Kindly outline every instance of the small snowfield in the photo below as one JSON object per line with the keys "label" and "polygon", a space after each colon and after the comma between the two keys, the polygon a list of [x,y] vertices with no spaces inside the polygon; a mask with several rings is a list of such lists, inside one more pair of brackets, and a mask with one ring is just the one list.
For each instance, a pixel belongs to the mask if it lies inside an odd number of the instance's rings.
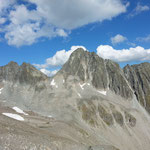
{"label": "small snowfield", "polygon": [[17,107],[13,107],[12,109],[16,111],[16,112],[24,115],[28,115],[28,114],[24,112],[24,111]]}
{"label": "small snowfield", "polygon": [[107,95],[107,91],[96,91],[99,92],[101,94],[105,95],[106,96]]}
{"label": "small snowfield", "polygon": [[4,115],[10,118],[20,121],[24,121],[24,118],[17,114],[7,113],[1,113]]}
{"label": "small snowfield", "polygon": [[2,92],[3,88],[0,89],[0,95]]}

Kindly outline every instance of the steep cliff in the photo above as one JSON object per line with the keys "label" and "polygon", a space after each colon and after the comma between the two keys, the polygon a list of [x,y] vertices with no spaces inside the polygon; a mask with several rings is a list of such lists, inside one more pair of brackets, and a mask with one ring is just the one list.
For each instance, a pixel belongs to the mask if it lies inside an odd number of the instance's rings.
{"label": "steep cliff", "polygon": [[125,66],[123,70],[124,70],[124,72],[125,76],[133,89],[138,100],[142,105],[142,107],[143,105],[150,114],[150,63],[143,63],[141,64],[136,65],[128,66],[130,65]]}

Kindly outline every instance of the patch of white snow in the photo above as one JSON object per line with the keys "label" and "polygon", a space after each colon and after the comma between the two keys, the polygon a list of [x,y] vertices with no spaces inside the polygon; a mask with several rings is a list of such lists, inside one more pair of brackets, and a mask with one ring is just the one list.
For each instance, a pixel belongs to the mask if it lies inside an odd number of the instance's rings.
{"label": "patch of white snow", "polygon": [[0,89],[0,95],[2,92],[3,88]]}
{"label": "patch of white snow", "polygon": [[82,85],[79,83],[80,86],[83,91],[85,89],[83,88],[86,84],[87,83],[82,84]]}
{"label": "patch of white snow", "polygon": [[16,112],[21,114],[28,115],[28,114],[24,112],[24,111],[17,107],[13,107],[12,109],[16,111]]}
{"label": "patch of white snow", "polygon": [[19,115],[10,113],[1,113],[4,115],[13,119],[21,121],[24,121],[24,118]]}
{"label": "patch of white snow", "polygon": [[107,91],[98,91],[100,94],[107,95]]}
{"label": "patch of white snow", "polygon": [[58,88],[58,84],[57,86],[56,83],[54,79],[51,81],[51,85],[56,87],[57,88]]}
{"label": "patch of white snow", "polygon": [[53,86],[56,85],[54,78],[51,82],[52,87]]}

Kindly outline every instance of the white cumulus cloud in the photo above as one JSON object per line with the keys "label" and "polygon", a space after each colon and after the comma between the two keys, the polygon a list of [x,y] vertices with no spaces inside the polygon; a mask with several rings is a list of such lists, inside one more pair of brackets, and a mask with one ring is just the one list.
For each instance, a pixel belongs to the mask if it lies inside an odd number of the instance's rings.
{"label": "white cumulus cloud", "polygon": [[72,52],[74,52],[76,49],[81,48],[85,50],[87,49],[83,46],[72,46],[70,50],[66,51],[67,50],[63,50],[57,51],[55,55],[49,58],[47,58],[45,64],[35,64],[36,67],[44,69],[47,68],[60,67],[64,64],[66,63],[66,62],[69,58]]}
{"label": "white cumulus cloud", "polygon": [[127,38],[119,34],[115,35],[117,36],[111,37],[111,43],[114,44],[118,44],[123,42],[127,40]]}
{"label": "white cumulus cloud", "polygon": [[31,2],[37,5],[37,10],[40,14],[46,18],[48,22],[58,27],[68,29],[73,29],[84,25],[90,23],[98,21],[102,21],[106,19],[110,19],[109,20],[118,15],[121,13],[126,12],[126,8],[127,6],[123,4],[122,3],[120,0],[104,0],[106,1],[100,0],[62,0],[57,0],[53,1],[49,0],[28,0]]}
{"label": "white cumulus cloud", "polygon": [[[79,27],[86,25],[90,23],[99,22],[106,20],[110,20],[114,17],[118,16],[122,13],[125,13],[128,5],[121,2],[121,0],[104,0],[106,1],[100,0],[60,0],[24,0],[29,4],[19,4],[17,0],[0,0],[0,18],[3,17],[2,13],[5,10],[7,10],[7,13],[5,13],[5,17],[9,24],[3,26],[0,31],[3,31],[5,35],[5,39],[7,40],[9,45],[21,46],[24,45],[30,45],[34,43],[42,37],[50,38],[58,36],[65,37],[70,33],[70,31]],[[34,5],[36,7],[32,9],[27,6]],[[11,9],[7,9],[10,7],[11,5]]]}
{"label": "white cumulus cloud", "polygon": [[4,15],[6,10],[12,5],[16,3],[14,2],[17,0],[0,0],[0,15]]}
{"label": "white cumulus cloud", "polygon": [[125,49],[119,50],[117,50],[112,47],[108,45],[100,45],[97,49],[97,53],[99,56],[104,58],[105,59],[109,59],[113,60],[117,62],[121,62],[138,61],[150,61],[150,49],[145,49],[142,47],[138,46],[134,48]]}
{"label": "white cumulus cloud", "polygon": [[9,20],[11,23],[4,28],[5,32],[5,38],[8,42],[9,45],[14,45],[18,47],[24,45],[30,45],[36,42],[38,38],[43,37],[47,37],[49,38],[57,36],[67,36],[67,33],[62,29],[57,28],[57,30],[55,31],[53,26],[49,26],[48,24],[41,25],[42,21],[42,18],[39,13],[35,10],[28,10],[25,5],[18,5],[20,6],[15,6],[15,10],[12,10],[9,15]]}
{"label": "white cumulus cloud", "polygon": [[42,68],[44,69],[41,69],[39,70],[45,74],[50,77],[56,74],[59,70],[52,70],[52,71]]}

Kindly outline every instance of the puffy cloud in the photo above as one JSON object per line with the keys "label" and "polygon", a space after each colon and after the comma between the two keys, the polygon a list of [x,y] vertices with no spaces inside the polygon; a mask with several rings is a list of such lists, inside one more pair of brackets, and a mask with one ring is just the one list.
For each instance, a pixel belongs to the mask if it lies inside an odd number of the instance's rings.
{"label": "puffy cloud", "polygon": [[97,49],[97,53],[99,56],[104,58],[105,59],[109,59],[113,60],[117,62],[121,62],[138,61],[150,61],[150,49],[145,49],[142,47],[138,46],[134,48],[125,49],[119,50],[117,50],[112,47],[108,45],[100,45]]}
{"label": "puffy cloud", "polygon": [[129,17],[133,17],[145,11],[146,11],[150,10],[150,7],[146,5],[141,5],[139,2],[134,10],[133,8],[133,11],[127,16]]}
{"label": "puffy cloud", "polygon": [[44,64],[35,64],[36,67],[44,69],[47,68],[60,67],[64,64],[66,63],[66,62],[69,58],[72,52],[79,48],[81,48],[85,50],[86,50],[86,48],[82,46],[72,46],[70,50],[66,51],[67,50],[63,50],[57,51],[55,55],[54,56],[47,59],[46,58],[46,63]]}
{"label": "puffy cloud", "polygon": [[149,35],[145,37],[139,37],[135,40],[142,42],[150,42],[150,35]]}
{"label": "puffy cloud", "polygon": [[53,1],[47,0],[28,0],[31,2],[37,5],[37,10],[40,14],[46,18],[48,22],[58,27],[68,29],[73,29],[84,25],[90,23],[100,21],[102,21],[106,19],[110,19],[109,20],[118,15],[121,13],[125,12],[127,6],[122,4],[120,0],[104,0],[106,1],[100,0],[79,0],[81,1],[75,0],[62,0],[57,0]]}
{"label": "puffy cloud", "polygon": [[0,15],[4,15],[4,14],[6,10],[7,9],[13,4],[15,3],[15,0],[0,0]]}
{"label": "puffy cloud", "polygon": [[55,75],[58,71],[59,70],[55,70],[51,71],[46,69],[41,69],[39,70],[45,74],[50,77]]}
{"label": "puffy cloud", "polygon": [[15,9],[10,11],[9,15],[9,19],[11,22],[12,23],[16,25],[23,24],[29,22],[33,20],[36,21],[40,21],[41,17],[39,15],[36,10],[28,10],[26,6],[22,4],[23,5],[19,5],[15,6]]}
{"label": "puffy cloud", "polygon": [[[104,20],[110,20],[115,17],[122,13],[126,12],[127,4],[123,4],[120,0],[104,0],[106,1],[100,0],[79,0],[81,1],[75,0],[61,0],[24,0],[29,4],[18,4],[16,0],[0,0],[0,18],[2,17],[1,13],[4,9],[8,11],[5,14],[8,21],[8,25],[3,26],[2,30],[5,34],[5,39],[8,40],[8,44],[18,46],[26,45],[30,45],[36,42],[39,38],[43,37],[50,38],[58,36],[65,37],[70,33],[70,31],[74,29],[90,23],[97,22],[101,22]],[[33,3],[36,7],[32,9],[28,9],[28,5],[33,5]],[[11,9],[8,9],[11,5]]]}
{"label": "puffy cloud", "polygon": [[18,5],[20,6],[15,6],[15,10],[12,10],[9,15],[9,20],[12,22],[4,28],[6,33],[5,34],[5,39],[7,39],[9,45],[14,45],[18,47],[24,45],[30,45],[36,42],[38,38],[43,37],[47,37],[49,38],[57,36],[67,36],[67,33],[62,29],[57,29],[55,32],[54,27],[47,25],[48,24],[41,25],[42,19],[38,13],[34,10],[28,10],[25,5]]}
{"label": "puffy cloud", "polygon": [[57,29],[56,32],[59,36],[63,37],[67,37],[68,34],[62,29]]}
{"label": "puffy cloud", "polygon": [[117,36],[111,37],[111,40],[112,44],[116,44],[121,43],[127,40],[127,38],[119,34],[115,35]]}

